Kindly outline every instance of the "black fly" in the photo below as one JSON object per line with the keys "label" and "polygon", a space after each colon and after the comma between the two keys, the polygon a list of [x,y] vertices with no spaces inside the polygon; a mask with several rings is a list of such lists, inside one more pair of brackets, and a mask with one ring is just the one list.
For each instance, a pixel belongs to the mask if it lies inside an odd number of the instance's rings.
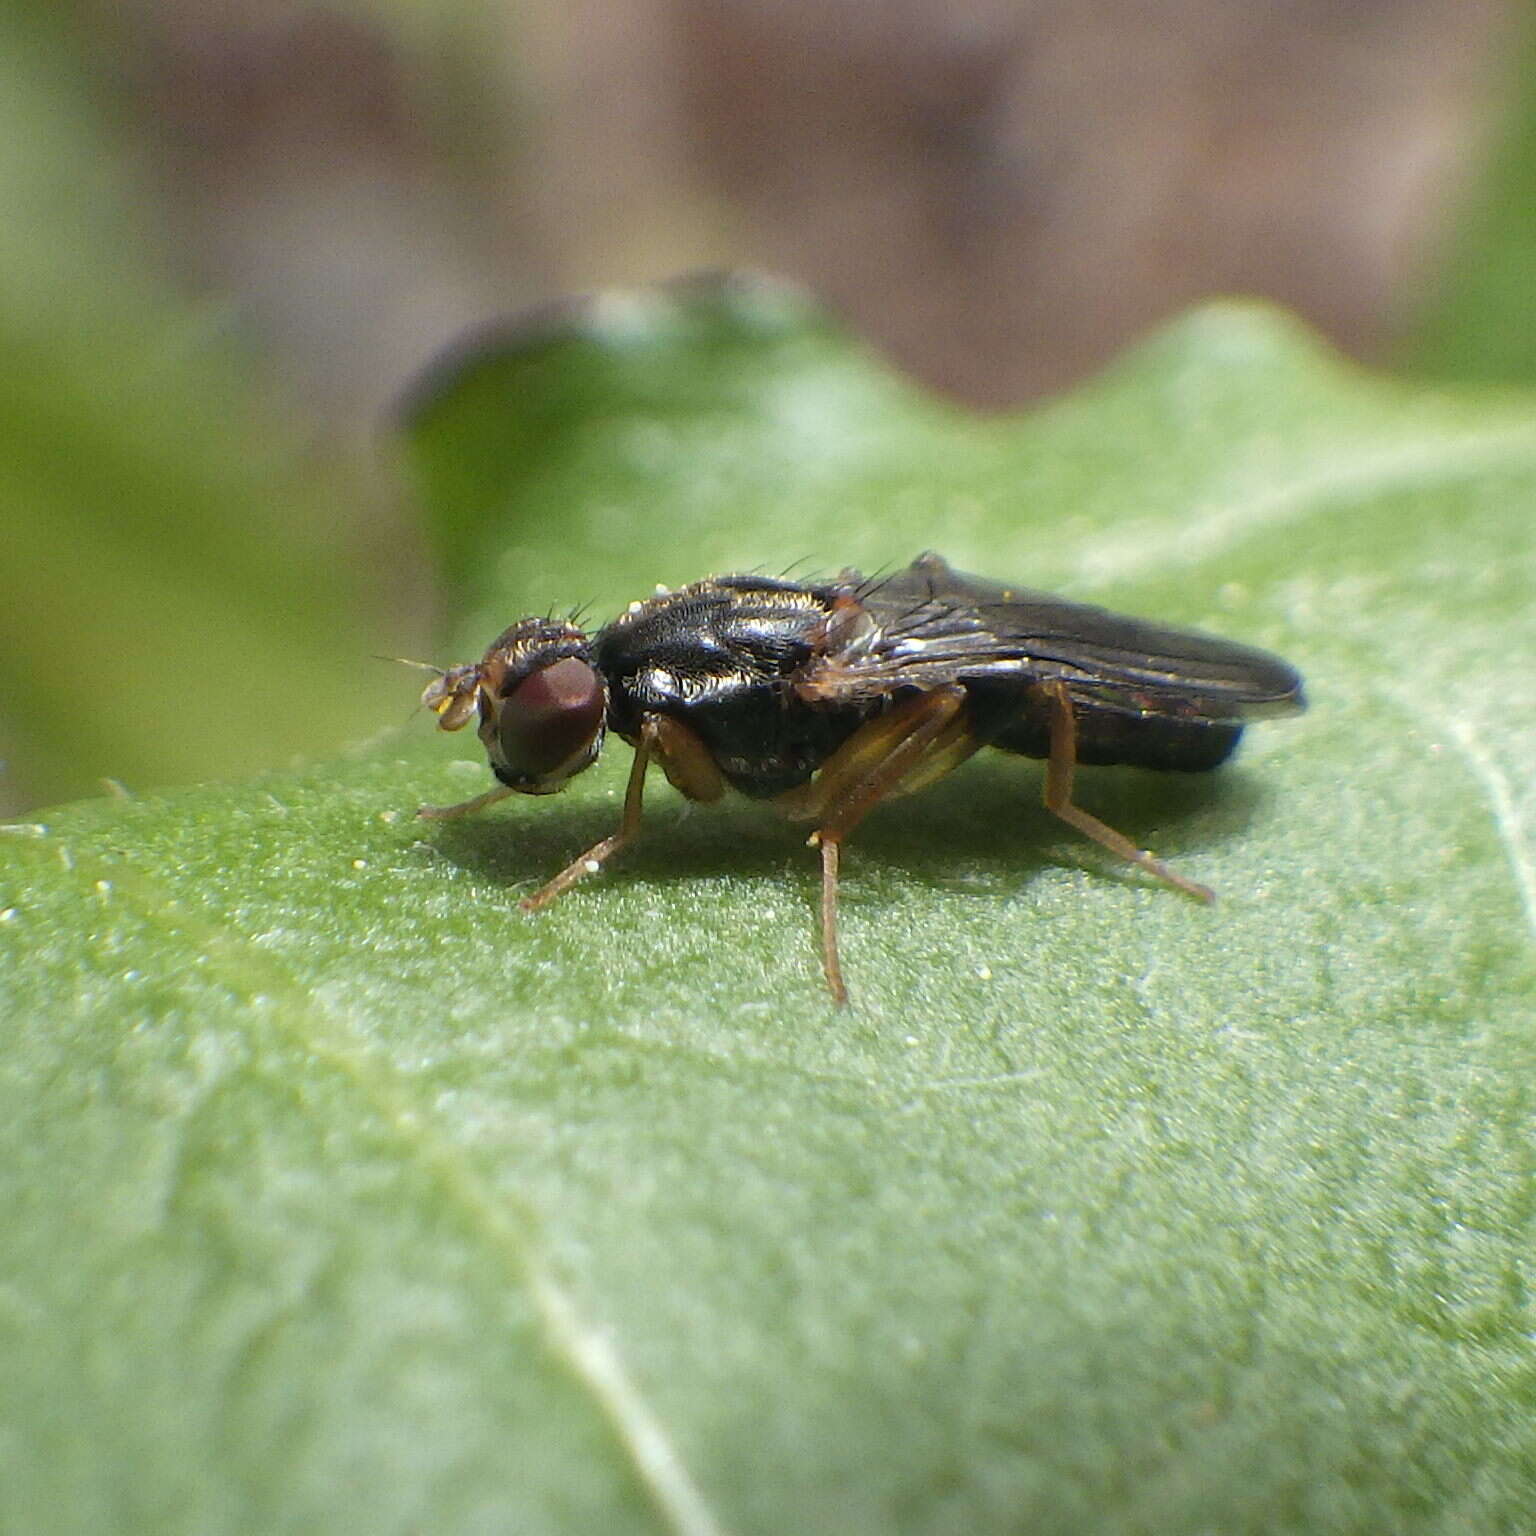
{"label": "black fly", "polygon": [[810,823],[822,863],[821,944],[826,981],[838,1003],[846,1001],[836,938],[840,844],[877,804],[932,784],[986,745],[1047,761],[1044,802],[1051,811],[1116,854],[1203,902],[1214,897],[1075,804],[1072,792],[1076,764],[1124,764],[1162,770],[1207,771],[1226,761],[1251,718],[1298,713],[1304,706],[1300,676],[1269,653],[1193,631],[1170,628],[957,572],[931,552],[897,575],[871,582],[852,569],[825,583],[739,574],[716,577],[636,603],[590,638],[571,621],[525,618],[496,638],[480,662],[453,668],[429,684],[422,699],[449,731],[475,717],[498,787],[458,806],[421,808],[425,818],[461,816],[513,793],[553,794],[596,759],[608,729],[636,749],[620,826],[521,904],[529,912],[544,907],[634,839],[639,829],[645,772],[654,759],[675,788],[692,800],[715,801],[729,788],[774,802],[790,819]]}

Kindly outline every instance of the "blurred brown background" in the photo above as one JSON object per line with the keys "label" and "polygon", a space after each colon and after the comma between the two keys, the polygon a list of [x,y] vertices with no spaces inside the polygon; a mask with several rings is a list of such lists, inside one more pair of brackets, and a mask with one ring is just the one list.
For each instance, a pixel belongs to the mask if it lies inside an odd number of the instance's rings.
{"label": "blurred brown background", "polygon": [[256,0],[137,0],[117,14],[128,104],[168,211],[187,282],[233,297],[245,322],[326,410],[362,421],[416,364],[462,326],[553,293],[660,278],[702,266],[753,264],[802,280],[917,376],[969,400],[1000,406],[1064,386],[1155,320],[1207,294],[1259,293],[1298,309],[1351,350],[1377,353],[1406,315],[1511,80],[1506,75],[1519,7],[1496,0],[836,0],[721,5],[689,0],[529,0],[519,5],[295,4]]}

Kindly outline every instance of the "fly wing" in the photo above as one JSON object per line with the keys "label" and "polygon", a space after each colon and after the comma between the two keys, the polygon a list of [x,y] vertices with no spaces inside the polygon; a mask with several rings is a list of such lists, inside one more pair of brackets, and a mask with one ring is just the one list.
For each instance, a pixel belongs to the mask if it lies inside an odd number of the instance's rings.
{"label": "fly wing", "polygon": [[891,578],[849,581],[862,621],[846,624],[822,662],[812,690],[822,697],[878,695],[905,687],[932,688],[951,681],[1014,679],[1021,686],[1059,679],[1080,702],[1118,710],[1217,722],[1298,712],[1303,706],[1300,676],[1285,662],[1266,652],[1199,632],[1157,625],[1099,608],[956,571],[931,552]]}

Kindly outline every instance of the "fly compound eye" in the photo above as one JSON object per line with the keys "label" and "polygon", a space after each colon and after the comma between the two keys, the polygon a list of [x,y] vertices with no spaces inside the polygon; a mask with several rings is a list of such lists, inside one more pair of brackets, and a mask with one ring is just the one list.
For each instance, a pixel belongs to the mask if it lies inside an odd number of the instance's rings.
{"label": "fly compound eye", "polygon": [[603,728],[606,699],[603,680],[589,664],[577,657],[567,657],[528,675],[498,702],[489,741],[504,781],[526,792],[548,792],[559,788],[567,778],[587,767],[596,756]]}

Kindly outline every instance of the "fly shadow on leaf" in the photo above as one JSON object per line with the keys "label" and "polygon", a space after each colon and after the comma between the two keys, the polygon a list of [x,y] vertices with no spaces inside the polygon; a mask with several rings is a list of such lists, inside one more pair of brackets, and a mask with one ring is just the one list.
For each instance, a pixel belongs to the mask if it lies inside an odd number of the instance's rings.
{"label": "fly shadow on leaf", "polygon": [[[985,756],[898,807],[879,807],[847,843],[848,894],[856,898],[860,865],[903,869],[935,886],[974,891],[1015,891],[1041,870],[1069,865],[1135,884],[1148,877],[1101,851],[1050,814],[1041,803],[1041,769]],[[816,878],[815,855],[804,846],[805,828],[785,822],[766,807],[734,798],[717,807],[691,807],[669,793],[658,777],[650,788],[641,836],[582,891],[634,880],[669,882],[728,877],[777,878],[801,859],[807,881]],[[1081,803],[1134,841],[1172,859],[1219,846],[1241,836],[1272,791],[1260,775],[1231,770],[1217,775],[1156,774],[1132,769],[1081,770]],[[525,803],[434,825],[425,837],[444,859],[482,880],[532,891],[580,852],[614,831],[621,807],[618,796],[595,801],[575,793],[547,805]]]}

